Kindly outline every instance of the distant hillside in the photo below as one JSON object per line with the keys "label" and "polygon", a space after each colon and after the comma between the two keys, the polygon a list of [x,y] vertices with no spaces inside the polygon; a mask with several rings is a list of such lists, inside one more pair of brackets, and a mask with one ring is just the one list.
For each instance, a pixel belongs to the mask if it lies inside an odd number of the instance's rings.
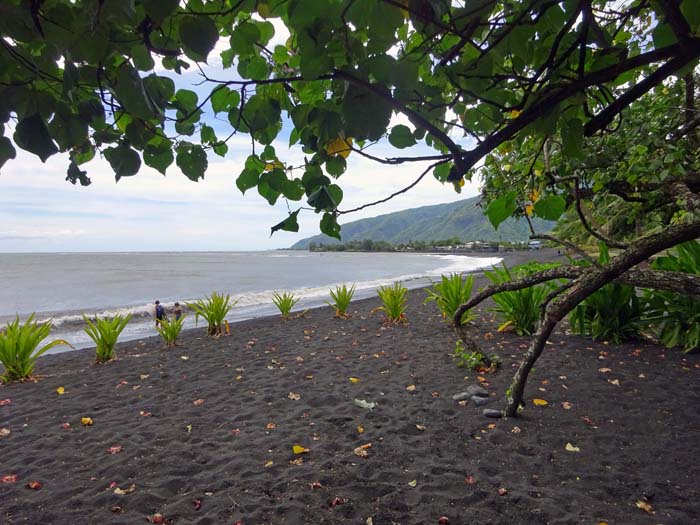
{"label": "distant hillside", "polygon": [[[393,244],[415,241],[430,241],[457,237],[466,241],[480,240],[485,241],[499,241],[514,242],[528,240],[529,234],[526,221],[510,219],[500,225],[497,231],[491,226],[482,209],[477,207],[478,197],[473,197],[465,200],[410,209],[351,222],[342,225],[341,234],[342,242],[369,239],[376,241],[384,240]],[[340,241],[324,235],[318,235],[298,241],[291,249],[307,249],[310,243],[336,244]],[[555,224],[535,219],[533,222],[538,232],[549,231]]]}

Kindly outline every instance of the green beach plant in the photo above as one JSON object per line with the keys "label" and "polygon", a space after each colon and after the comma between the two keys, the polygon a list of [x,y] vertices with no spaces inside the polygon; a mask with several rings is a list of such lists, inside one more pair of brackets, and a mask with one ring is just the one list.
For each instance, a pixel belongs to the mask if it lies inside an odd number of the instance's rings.
{"label": "green beach plant", "polygon": [[178,320],[174,318],[170,319],[165,318],[160,321],[159,325],[156,325],[156,330],[164,341],[167,347],[177,346],[177,339],[183,327],[185,317],[181,316]]}
{"label": "green beach plant", "polygon": [[72,346],[63,339],[56,339],[39,348],[39,344],[48,337],[52,327],[51,322],[38,323],[34,319],[36,314],[32,313],[24,323],[20,322],[19,315],[5,327],[4,331],[0,333],[0,362],[5,366],[5,372],[0,378],[0,382],[7,382],[31,378],[38,358],[51,348],[60,345]]}
{"label": "green beach plant", "polygon": [[110,319],[101,319],[95,315],[95,322],[92,322],[88,317],[83,314],[83,318],[87,325],[84,330],[96,345],[96,361],[99,363],[104,363],[116,358],[115,347],[119,336],[130,320],[132,316],[129,314],[125,316],[117,315]]}
{"label": "green beach plant", "polygon": [[199,317],[204,318],[208,323],[207,333],[211,336],[220,336],[223,331],[222,327],[224,319],[229,312],[238,301],[231,301],[230,294],[223,295],[213,291],[211,295],[193,302],[186,303],[187,306],[195,312],[195,323],[197,324]]}
{"label": "green beach plant", "polygon": [[467,351],[462,340],[458,340],[455,345],[454,358],[456,365],[461,368],[466,368],[470,370],[489,371],[494,371],[497,369],[501,362],[500,358],[496,355],[487,356],[478,350]]}
{"label": "green beach plant", "polygon": [[407,307],[407,302],[408,290],[400,282],[395,282],[390,286],[381,286],[377,291],[378,295],[382,301],[383,305],[373,310],[383,311],[386,315],[389,322],[395,324],[406,322],[405,312]]}
{"label": "green beach plant", "polygon": [[[472,292],[474,280],[474,276],[470,275],[464,278],[458,273],[453,273],[448,276],[442,275],[440,282],[433,283],[432,289],[427,289],[428,297],[425,299],[424,304],[435,301],[446,322],[451,322],[454,315],[459,306],[469,300]],[[461,323],[465,324],[474,318],[474,314],[469,310],[462,315]]]}
{"label": "green beach plant", "polygon": [[336,286],[335,290],[329,290],[330,295],[334,303],[326,302],[335,308],[335,317],[346,318],[348,317],[347,310],[348,309],[356,288],[355,283],[349,288],[345,283],[341,286]]}
{"label": "green beach plant", "polygon": [[283,320],[289,320],[292,308],[301,300],[292,293],[288,292],[273,292],[273,303],[276,305],[280,312]]}
{"label": "green beach plant", "polygon": [[[497,313],[502,322],[498,328],[499,332],[512,326],[518,335],[532,335],[536,330],[540,316],[540,306],[552,289],[552,285],[544,284],[518,290],[501,292],[493,296],[493,300],[497,305],[491,310]],[[502,268],[495,267],[490,271],[484,272],[487,278],[496,284],[510,281],[517,277],[527,275],[535,271],[540,271],[548,266],[539,264],[533,265],[524,265],[512,268],[512,272],[503,263]]]}

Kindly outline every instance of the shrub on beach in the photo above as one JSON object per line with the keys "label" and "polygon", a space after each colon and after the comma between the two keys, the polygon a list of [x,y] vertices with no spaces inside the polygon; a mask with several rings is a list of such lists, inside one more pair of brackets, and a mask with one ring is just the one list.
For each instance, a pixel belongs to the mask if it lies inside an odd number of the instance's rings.
{"label": "shrub on beach", "polygon": [[[685,353],[700,348],[700,301],[686,295],[656,290],[647,290],[645,296],[647,303],[647,323],[653,327],[661,343],[670,348],[678,346],[682,348]],[[700,241],[691,241],[678,246],[675,251],[654,260],[651,267],[655,270],[671,271],[695,274],[700,274]]]}
{"label": "shrub on beach", "polygon": [[[474,280],[474,276],[470,275],[463,279],[459,273],[453,273],[448,276],[442,275],[440,282],[433,283],[432,289],[427,289],[428,297],[425,299],[424,304],[435,301],[445,320],[451,322],[454,315],[458,308],[469,300],[472,292]],[[462,316],[461,323],[463,324],[473,319],[474,315],[471,311],[467,311]]]}
{"label": "shrub on beach", "polygon": [[300,298],[295,297],[293,293],[285,292],[280,293],[275,291],[273,294],[273,302],[277,307],[279,309],[282,316],[283,320],[289,319],[292,308],[300,301]]}
{"label": "shrub on beach", "polygon": [[37,359],[47,351],[53,347],[61,344],[71,346],[67,341],[60,339],[54,340],[39,348],[39,344],[49,335],[52,327],[51,322],[37,323],[34,319],[34,313],[22,324],[17,316],[14,321],[10,322],[0,335],[0,362],[5,366],[5,372],[0,378],[0,382],[7,382],[31,378]]}
{"label": "shrub on beach", "polygon": [[[548,284],[542,284],[518,290],[500,292],[492,297],[497,306],[490,310],[497,313],[502,322],[498,329],[500,331],[512,326],[518,335],[531,335],[536,331],[540,316],[540,307],[554,287]],[[484,272],[487,278],[495,284],[511,281],[514,277],[523,276],[543,268],[542,264],[532,265],[524,265],[513,268],[512,272],[503,264],[502,268],[495,267],[490,271]]]}
{"label": "shrub on beach", "polygon": [[116,358],[115,347],[119,336],[130,320],[131,314],[125,316],[117,315],[110,320],[106,319],[101,319],[96,316],[94,324],[85,314],[83,317],[87,325],[84,329],[88,336],[93,340],[96,345],[96,361],[99,363],[104,363]]}
{"label": "shrub on beach", "polygon": [[399,282],[395,282],[392,286],[381,286],[377,291],[383,305],[375,309],[382,311],[386,314],[388,321],[392,323],[401,323],[406,322],[406,318],[405,314],[407,303],[408,290]]}
{"label": "shrub on beach", "polygon": [[184,322],[185,317],[183,316],[178,319],[174,318],[169,320],[165,318],[161,320],[159,325],[155,326],[157,331],[164,341],[167,347],[175,346],[177,338],[181,332]]}
{"label": "shrub on beach", "polygon": [[222,333],[222,325],[225,318],[228,313],[238,301],[232,301],[229,294],[225,295],[214,292],[211,295],[190,303],[185,304],[195,312],[195,322],[197,323],[200,316],[204,318],[208,324],[208,335],[213,336],[220,336]]}
{"label": "shrub on beach", "polygon": [[336,311],[335,314],[336,317],[345,318],[348,316],[347,311],[355,291],[356,286],[354,283],[349,289],[345,283],[341,286],[336,286],[335,290],[330,290],[329,292],[332,299],[333,299],[333,303],[328,302],[327,304],[334,307]]}
{"label": "shrub on beach", "polygon": [[480,370],[495,371],[500,364],[501,360],[497,355],[488,356],[477,350],[468,351],[461,340],[458,340],[455,345],[454,358],[456,365],[471,370]]}

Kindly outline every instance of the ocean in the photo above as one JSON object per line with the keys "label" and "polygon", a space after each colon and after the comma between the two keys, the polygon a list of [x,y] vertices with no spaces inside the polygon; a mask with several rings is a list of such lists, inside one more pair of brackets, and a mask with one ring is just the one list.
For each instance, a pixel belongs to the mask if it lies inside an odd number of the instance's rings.
{"label": "ocean", "polygon": [[[442,274],[472,271],[497,264],[500,258],[408,253],[367,253],[280,251],[258,252],[88,253],[0,254],[0,327],[19,314],[23,319],[35,311],[38,320],[51,319],[54,326],[51,337],[67,339],[76,349],[94,346],[84,331],[82,315],[106,317],[131,313],[133,318],[120,337],[122,341],[157,335],[152,322],[153,303],[158,298],[169,310],[175,301],[182,303],[204,297],[214,291],[230,294],[238,302],[229,315],[230,322],[277,313],[272,301],[272,291],[289,291],[301,298],[295,311],[324,305],[330,298],[327,291],[339,284],[357,284],[355,299],[371,297],[379,286],[402,280],[409,289],[424,286]],[[194,315],[188,315],[185,328],[195,327]],[[66,346],[54,347],[53,352],[66,351]]]}

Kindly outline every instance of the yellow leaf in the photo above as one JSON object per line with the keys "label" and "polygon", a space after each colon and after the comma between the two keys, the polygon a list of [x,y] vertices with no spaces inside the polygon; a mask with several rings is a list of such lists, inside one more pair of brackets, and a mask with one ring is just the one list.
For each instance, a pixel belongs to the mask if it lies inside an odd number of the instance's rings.
{"label": "yellow leaf", "polygon": [[571,443],[567,443],[565,446],[565,450],[566,450],[570,452],[580,452],[580,448],[573,445]]}
{"label": "yellow leaf", "polygon": [[357,383],[361,381],[361,379],[356,377],[349,377],[349,381],[353,383]]}
{"label": "yellow leaf", "polygon": [[409,486],[415,488],[417,485],[417,480],[414,479],[409,482],[408,483]]}
{"label": "yellow leaf", "polygon": [[548,401],[547,401],[543,399],[535,398],[534,400],[533,398],[533,403],[537,406],[544,406],[548,405]]}
{"label": "yellow leaf", "polygon": [[645,501],[641,500],[637,500],[635,504],[637,507],[641,509],[647,513],[652,515],[656,513],[653,509],[652,505]]}
{"label": "yellow leaf", "polygon": [[364,427],[360,425],[358,425],[357,428],[357,432],[360,434],[364,433]]}
{"label": "yellow leaf", "polygon": [[264,468],[268,468],[272,466],[275,463],[271,460],[269,460],[264,464]]}
{"label": "yellow leaf", "polygon": [[85,426],[89,426],[93,425],[93,421],[92,418],[88,417],[82,417],[81,419],[81,423]]}
{"label": "yellow leaf", "polygon": [[531,216],[533,212],[533,205],[530,204],[526,204],[524,208],[527,216]]}
{"label": "yellow leaf", "polygon": [[293,445],[292,449],[294,454],[301,454],[310,452],[310,450],[300,445]]}
{"label": "yellow leaf", "polygon": [[[540,194],[539,189],[533,189],[533,190],[529,196],[531,202],[536,203],[539,198]],[[541,173],[541,170],[535,169],[535,173],[538,177]]]}
{"label": "yellow leaf", "polygon": [[62,386],[61,386],[56,389],[56,393],[59,395],[61,395],[65,394],[65,388]]}
{"label": "yellow leaf", "polygon": [[521,115],[521,111],[517,110],[512,110],[509,115],[510,115],[510,117],[514,119]]}
{"label": "yellow leaf", "polygon": [[257,5],[257,11],[260,16],[264,19],[268,18],[269,17],[271,12],[271,8],[269,4],[265,2],[258,2]]}
{"label": "yellow leaf", "polygon": [[284,164],[279,161],[280,160],[276,160],[270,163],[269,162],[265,164],[265,171],[271,171],[276,168],[283,169],[285,168]]}
{"label": "yellow leaf", "polygon": [[413,384],[409,385],[406,388],[407,391],[412,392],[416,390],[416,386]]}
{"label": "yellow leaf", "polygon": [[348,157],[351,151],[351,147],[353,142],[353,138],[347,138],[340,136],[334,140],[326,145],[326,150],[329,155],[339,155],[344,158]]}

